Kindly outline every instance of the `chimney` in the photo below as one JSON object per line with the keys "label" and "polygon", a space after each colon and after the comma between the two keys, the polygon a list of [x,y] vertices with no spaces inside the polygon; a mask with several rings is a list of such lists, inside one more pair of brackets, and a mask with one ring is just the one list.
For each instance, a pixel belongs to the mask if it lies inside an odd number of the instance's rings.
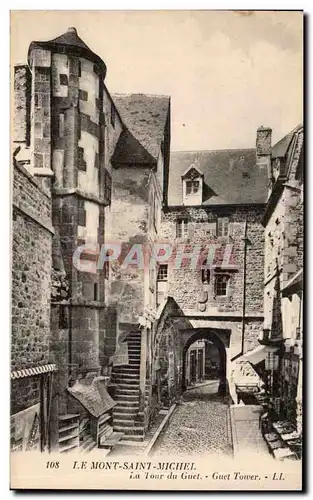
{"label": "chimney", "polygon": [[271,152],[272,148],[271,144],[272,128],[260,126],[257,130],[256,143],[256,153],[257,163],[262,163],[266,162],[268,157],[271,156]]}
{"label": "chimney", "polygon": [[27,65],[16,65],[14,68],[14,114],[13,121],[14,125],[13,136],[13,140],[16,145],[30,146],[30,113],[31,91],[31,74]]}
{"label": "chimney", "polygon": [[260,126],[257,130],[256,141],[256,163],[258,167],[267,169],[268,179],[268,188],[270,191],[272,184],[272,177],[273,179],[272,170],[271,160],[272,146],[272,128]]}

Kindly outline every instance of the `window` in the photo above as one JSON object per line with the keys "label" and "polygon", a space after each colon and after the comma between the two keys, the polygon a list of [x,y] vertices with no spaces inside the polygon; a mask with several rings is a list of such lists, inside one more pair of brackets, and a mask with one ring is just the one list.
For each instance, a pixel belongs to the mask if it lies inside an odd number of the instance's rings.
{"label": "window", "polygon": [[40,108],[41,106],[41,102],[40,95],[39,93],[35,93],[34,96],[35,101],[33,102],[35,102],[35,106],[36,108]]}
{"label": "window", "polygon": [[78,201],[78,225],[81,226],[85,227],[86,225],[86,212],[84,202],[84,200],[80,199]]}
{"label": "window", "polygon": [[34,156],[35,169],[36,168],[43,168],[43,154],[39,153],[35,153]]}
{"label": "window", "polygon": [[59,329],[67,329],[68,327],[67,316],[65,308],[62,306],[60,306],[59,311]]}
{"label": "window", "polygon": [[162,302],[163,302],[167,295],[167,290],[168,282],[167,284],[168,276],[168,265],[167,264],[163,264],[158,267],[157,281],[157,286],[156,301],[158,307]]}
{"label": "window", "polygon": [[94,283],[94,301],[98,301],[98,284],[96,283]]}
{"label": "window", "polygon": [[65,74],[61,74],[59,75],[60,85],[68,85],[68,76]]}
{"label": "window", "polygon": [[216,296],[226,296],[227,294],[228,283],[229,279],[229,275],[223,274],[216,274],[215,277],[215,281],[214,285],[215,293]]}
{"label": "window", "polygon": [[[202,283],[209,284],[210,284],[210,280],[211,274],[210,269],[202,269]],[[207,261],[205,260],[202,264],[203,267],[207,265]]]}
{"label": "window", "polygon": [[64,113],[61,112],[59,116],[59,138],[63,138],[64,136]]}
{"label": "window", "polygon": [[80,60],[74,57],[70,57],[69,60],[69,74],[72,75],[77,75],[79,78],[81,75],[81,65]]}
{"label": "window", "polygon": [[190,180],[186,181],[186,194],[188,195],[197,193],[199,191],[199,187],[200,185],[199,181],[193,180]]}
{"label": "window", "polygon": [[49,96],[47,93],[43,93],[35,92],[34,97],[35,108],[49,107],[50,103]]}
{"label": "window", "polygon": [[82,171],[86,171],[87,169],[87,165],[85,160],[84,159],[84,150],[82,147],[78,147],[78,169]]}
{"label": "window", "polygon": [[88,92],[87,92],[83,90],[79,89],[79,99],[83,101],[87,101],[88,99]]}
{"label": "window", "polygon": [[38,81],[44,82],[48,82],[50,78],[50,69],[47,67],[36,67],[36,75],[38,79]]}
{"label": "window", "polygon": [[35,134],[35,138],[42,138],[42,122],[35,122],[34,130]]}
{"label": "window", "polygon": [[104,191],[105,199],[106,197],[108,203],[111,203],[111,197],[112,181],[111,176],[107,170],[105,169],[104,177],[105,187],[105,193]]}
{"label": "window", "polygon": [[168,267],[167,263],[166,265],[161,264],[160,266],[159,264],[157,279],[159,281],[167,281],[168,277]]}
{"label": "window", "polygon": [[99,168],[99,154],[97,153],[95,153],[95,165],[94,163],[95,168]]}
{"label": "window", "polygon": [[177,222],[176,233],[176,237],[178,238],[182,238],[188,235],[188,220],[186,219],[179,219]]}
{"label": "window", "polygon": [[81,62],[79,59],[78,64],[78,76],[81,77]]}
{"label": "window", "polygon": [[218,218],[217,225],[217,236],[220,237],[228,236],[229,234],[229,219],[225,217],[221,218]]}

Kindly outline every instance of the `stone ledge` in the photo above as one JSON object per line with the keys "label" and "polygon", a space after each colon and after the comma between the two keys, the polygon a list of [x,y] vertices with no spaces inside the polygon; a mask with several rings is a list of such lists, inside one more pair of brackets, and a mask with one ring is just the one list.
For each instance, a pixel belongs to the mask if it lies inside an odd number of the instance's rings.
{"label": "stone ledge", "polygon": [[55,234],[53,226],[47,223],[35,214],[30,211],[24,207],[21,207],[19,203],[13,202],[13,208],[17,209],[19,211],[27,217],[53,235]]}

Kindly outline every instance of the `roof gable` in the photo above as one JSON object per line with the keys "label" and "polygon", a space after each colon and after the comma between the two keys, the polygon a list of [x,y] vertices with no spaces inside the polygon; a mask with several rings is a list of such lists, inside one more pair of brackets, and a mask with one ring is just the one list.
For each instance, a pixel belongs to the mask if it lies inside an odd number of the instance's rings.
{"label": "roof gable", "polygon": [[125,126],[131,134],[141,145],[150,156],[156,161],[158,157],[161,145],[164,135],[165,126],[169,110],[169,97],[163,96],[158,96],[142,94],[111,94],[112,98]]}
{"label": "roof gable", "polygon": [[112,157],[112,163],[116,166],[119,164],[154,164],[155,160],[135,137],[131,133],[128,129],[124,129],[121,134],[119,138]]}
{"label": "roof gable", "polygon": [[182,178],[187,178],[202,177],[204,176],[203,172],[199,169],[196,163],[192,163],[182,175]]}

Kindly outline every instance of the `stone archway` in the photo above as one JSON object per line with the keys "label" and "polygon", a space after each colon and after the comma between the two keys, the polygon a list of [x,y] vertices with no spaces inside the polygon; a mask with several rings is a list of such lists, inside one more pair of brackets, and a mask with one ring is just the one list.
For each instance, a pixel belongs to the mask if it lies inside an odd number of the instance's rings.
{"label": "stone archway", "polygon": [[186,378],[186,356],[189,348],[192,344],[198,340],[202,339],[206,339],[212,342],[218,350],[220,358],[220,363],[219,378],[220,380],[218,392],[226,395],[228,392],[228,388],[226,371],[227,363],[226,349],[224,343],[215,332],[214,330],[210,329],[199,329],[193,334],[191,334],[185,343],[183,348],[182,361],[182,390],[185,391],[187,387]]}

